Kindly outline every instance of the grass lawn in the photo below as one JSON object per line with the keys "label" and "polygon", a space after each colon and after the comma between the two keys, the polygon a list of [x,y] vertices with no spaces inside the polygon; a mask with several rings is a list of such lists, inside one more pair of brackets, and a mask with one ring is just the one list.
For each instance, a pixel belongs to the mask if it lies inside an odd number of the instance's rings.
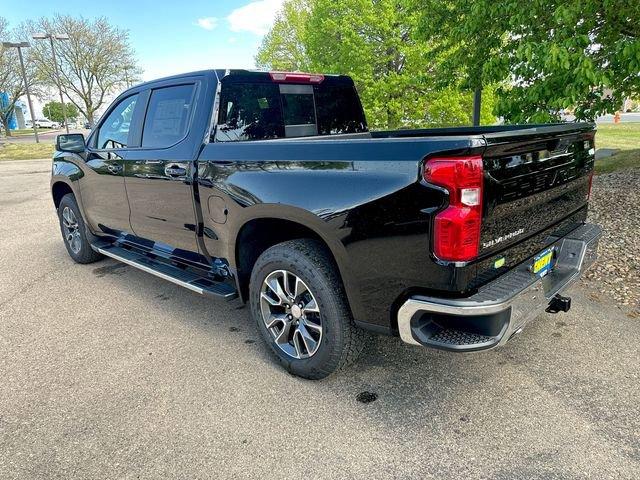
{"label": "grass lawn", "polygon": [[51,158],[54,150],[54,145],[52,144],[38,143],[11,143],[0,146],[0,161],[5,160],[23,160],[34,159]]}
{"label": "grass lawn", "polygon": [[[12,130],[11,132],[11,136],[14,137],[33,135],[34,132],[32,128],[28,128],[26,129],[20,129]],[[40,134],[54,131],[58,131],[60,129],[49,129],[37,128],[38,133]]]}
{"label": "grass lawn", "polygon": [[597,149],[602,148],[609,148],[621,150],[616,155],[596,161],[596,173],[608,173],[619,169],[631,167],[640,167],[640,123],[623,123],[615,124],[599,124],[597,128],[597,132],[595,141]]}

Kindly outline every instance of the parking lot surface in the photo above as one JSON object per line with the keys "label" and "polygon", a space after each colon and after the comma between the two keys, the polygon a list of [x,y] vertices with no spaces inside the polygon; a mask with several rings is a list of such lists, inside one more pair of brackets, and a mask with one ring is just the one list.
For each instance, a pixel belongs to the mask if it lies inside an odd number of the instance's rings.
{"label": "parking lot surface", "polygon": [[84,266],[72,263],[63,245],[49,192],[49,161],[4,162],[0,196],[0,479],[83,478],[360,478],[631,479],[640,477],[640,322],[601,298],[598,304],[587,291],[573,290],[573,308],[568,314],[542,315],[504,348],[484,353],[460,355],[407,346],[395,338],[376,337],[357,365],[324,381],[310,382],[289,375],[276,365],[248,317],[248,310],[235,303],[218,303],[110,259]]}

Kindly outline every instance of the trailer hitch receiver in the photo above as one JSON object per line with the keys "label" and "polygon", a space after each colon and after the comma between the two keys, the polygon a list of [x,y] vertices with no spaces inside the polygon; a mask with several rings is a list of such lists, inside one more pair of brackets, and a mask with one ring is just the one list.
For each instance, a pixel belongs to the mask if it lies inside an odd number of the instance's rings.
{"label": "trailer hitch receiver", "polygon": [[551,299],[547,308],[546,307],[546,312],[551,313],[566,312],[570,310],[571,304],[571,298],[557,294]]}

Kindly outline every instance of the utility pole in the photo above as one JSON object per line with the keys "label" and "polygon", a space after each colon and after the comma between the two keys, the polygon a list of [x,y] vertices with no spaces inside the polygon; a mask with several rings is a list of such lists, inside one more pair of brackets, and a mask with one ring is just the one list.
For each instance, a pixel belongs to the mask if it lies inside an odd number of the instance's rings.
{"label": "utility pole", "polygon": [[481,99],[481,95],[482,89],[477,87],[474,92],[473,107],[473,126],[480,126]]}
{"label": "utility pole", "polygon": [[69,129],[68,122],[66,114],[66,107],[63,96],[62,85],[60,79],[56,56],[54,43],[54,39],[59,40],[68,40],[69,36],[66,34],[57,34],[47,33],[43,34],[39,33],[39,34],[32,35],[34,39],[49,39],[52,53],[52,58],[54,66],[55,75],[61,101],[65,126],[67,135],[69,133]]}
{"label": "utility pole", "polygon": [[22,72],[29,109],[36,143],[39,143],[38,132],[37,133],[36,120],[32,104],[29,88],[29,84],[27,79],[25,67],[21,49],[30,47],[30,44],[27,42],[11,43],[13,42],[3,42],[2,45],[6,48],[17,48]]}

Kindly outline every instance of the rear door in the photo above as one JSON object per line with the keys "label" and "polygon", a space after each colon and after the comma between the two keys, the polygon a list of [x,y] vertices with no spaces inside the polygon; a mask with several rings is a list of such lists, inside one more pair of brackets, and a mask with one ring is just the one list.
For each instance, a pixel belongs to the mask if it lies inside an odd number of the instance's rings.
{"label": "rear door", "polygon": [[483,155],[484,172],[484,211],[481,234],[480,256],[485,257],[499,254],[506,257],[508,263],[514,264],[536,253],[552,242],[551,235],[560,235],[576,227],[586,219],[587,204],[594,164],[594,143],[595,127],[590,124],[565,124],[519,130],[509,130],[485,135],[487,147]]}
{"label": "rear door", "polygon": [[[162,84],[148,92],[149,97],[144,118],[140,147],[127,161],[125,167],[125,181],[131,212],[130,223],[136,236],[164,245],[168,248],[198,252],[196,233],[196,215],[194,205],[193,179],[195,172],[195,158],[194,143],[187,140],[193,116],[198,88],[198,82],[185,80],[183,83],[163,86]],[[198,139],[198,146],[202,140]]]}

